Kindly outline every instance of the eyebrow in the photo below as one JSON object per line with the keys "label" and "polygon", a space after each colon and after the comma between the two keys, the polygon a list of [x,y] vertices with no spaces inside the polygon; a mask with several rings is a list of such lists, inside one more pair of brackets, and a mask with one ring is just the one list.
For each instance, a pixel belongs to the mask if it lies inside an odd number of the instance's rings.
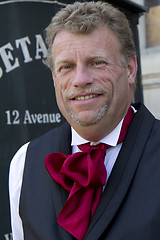
{"label": "eyebrow", "polygon": [[107,58],[106,54],[101,53],[99,54],[92,54],[90,58],[92,59],[99,58],[105,58],[106,59]]}
{"label": "eyebrow", "polygon": [[[55,64],[64,63],[66,63],[74,61],[74,60],[66,58],[60,57],[56,59],[58,60],[55,61]],[[102,54],[92,54],[91,56],[87,57],[88,60],[97,58],[101,58],[108,59],[106,55]]]}
{"label": "eyebrow", "polygon": [[56,66],[60,65],[59,64],[72,62],[73,61],[66,58],[60,57],[55,61],[54,60],[54,65]]}

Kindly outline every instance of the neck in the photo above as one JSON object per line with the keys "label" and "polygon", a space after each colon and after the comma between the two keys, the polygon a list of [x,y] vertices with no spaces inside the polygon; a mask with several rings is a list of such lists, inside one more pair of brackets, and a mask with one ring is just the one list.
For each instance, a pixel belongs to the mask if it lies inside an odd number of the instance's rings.
{"label": "neck", "polygon": [[72,126],[77,133],[84,139],[88,141],[94,142],[98,142],[100,140],[104,138],[112,132],[117,126],[126,114],[128,112],[128,108],[122,115],[118,117],[118,114],[111,119],[114,119],[114,122],[107,119],[106,119],[104,124],[104,121],[99,122],[99,123],[88,126],[77,126],[76,124],[72,125]]}
{"label": "neck", "polygon": [[118,122],[113,125],[114,124],[108,124],[108,125],[106,124],[104,128],[104,126],[99,124],[95,124],[88,126],[81,127],[77,126],[72,126],[77,133],[84,139],[91,142],[97,142],[102,139],[108,135],[114,130],[121,120],[120,118],[120,121],[116,121]]}

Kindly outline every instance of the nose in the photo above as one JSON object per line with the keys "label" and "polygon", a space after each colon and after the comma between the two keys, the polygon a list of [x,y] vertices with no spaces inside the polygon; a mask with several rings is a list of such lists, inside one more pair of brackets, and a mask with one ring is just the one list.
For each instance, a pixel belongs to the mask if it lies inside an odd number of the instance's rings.
{"label": "nose", "polygon": [[73,83],[74,87],[79,87],[81,88],[85,87],[85,86],[93,83],[93,74],[89,70],[87,66],[85,66],[79,65],[81,66],[77,66],[75,72],[74,78],[73,79]]}

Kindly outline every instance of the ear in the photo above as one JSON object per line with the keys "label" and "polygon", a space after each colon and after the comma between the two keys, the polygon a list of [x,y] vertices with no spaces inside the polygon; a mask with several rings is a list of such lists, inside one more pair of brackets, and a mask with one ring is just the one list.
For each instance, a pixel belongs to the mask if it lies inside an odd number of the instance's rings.
{"label": "ear", "polygon": [[134,85],[136,80],[134,79],[136,79],[137,69],[137,60],[136,56],[134,57],[133,57],[129,60],[127,68],[128,70],[128,80],[131,85]]}

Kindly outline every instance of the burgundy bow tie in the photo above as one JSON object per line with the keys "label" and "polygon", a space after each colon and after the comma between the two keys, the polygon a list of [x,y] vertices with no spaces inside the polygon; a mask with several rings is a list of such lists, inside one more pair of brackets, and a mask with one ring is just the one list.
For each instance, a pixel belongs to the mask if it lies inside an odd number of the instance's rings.
{"label": "burgundy bow tie", "polygon": [[[47,156],[45,160],[45,164],[47,169],[54,181],[62,186],[65,190],[69,192],[69,196],[59,215],[57,219],[57,223],[79,240],[83,239],[87,231],[90,222],[94,214],[100,200],[102,192],[102,188],[105,184],[107,175],[106,169],[104,165],[104,161],[106,153],[106,149],[110,147],[110,146],[104,144],[100,144],[92,146],[91,147],[89,143],[78,146],[82,152],[78,152],[71,155],[66,155],[62,153],[52,153]],[[132,118],[134,114],[132,109],[130,108],[123,122],[120,136],[118,142],[119,143],[123,141],[127,131],[129,125]]]}

